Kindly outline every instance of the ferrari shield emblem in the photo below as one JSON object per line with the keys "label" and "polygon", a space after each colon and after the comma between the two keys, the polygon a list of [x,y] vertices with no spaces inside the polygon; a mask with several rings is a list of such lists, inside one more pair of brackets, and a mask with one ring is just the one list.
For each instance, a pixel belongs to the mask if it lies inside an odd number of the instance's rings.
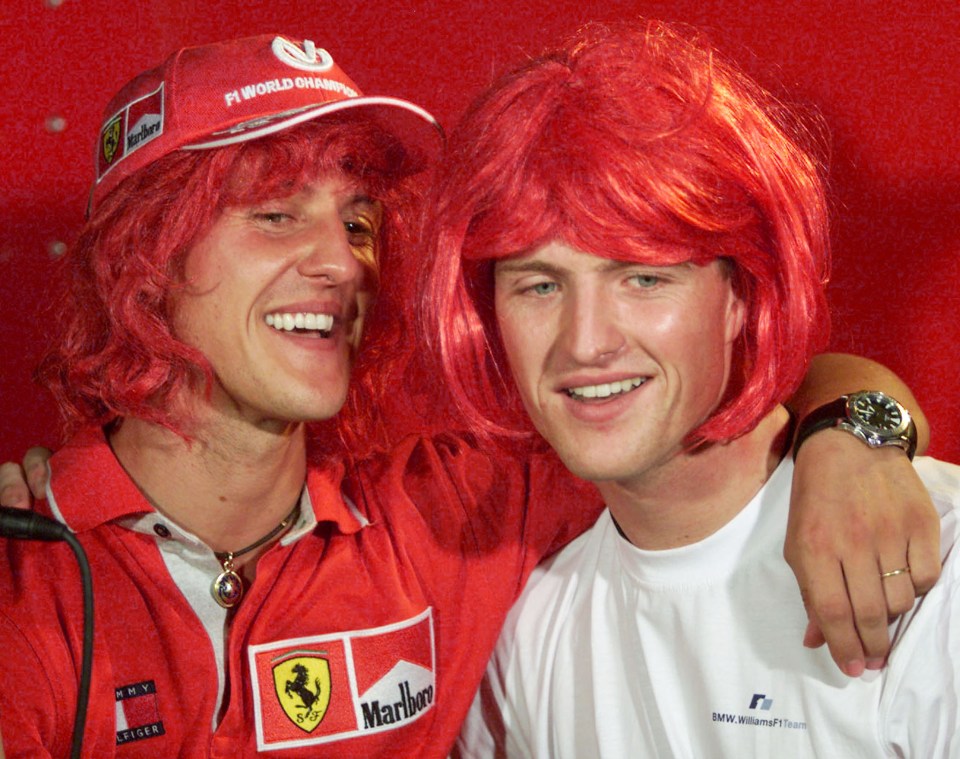
{"label": "ferrari shield emblem", "polygon": [[121,124],[121,117],[116,117],[105,125],[102,131],[102,154],[107,164],[112,163],[120,144]]}
{"label": "ferrari shield emblem", "polygon": [[314,730],[323,719],[329,705],[331,683],[330,666],[323,651],[291,651],[273,662],[273,676],[276,694],[283,711],[293,724],[308,733]]}

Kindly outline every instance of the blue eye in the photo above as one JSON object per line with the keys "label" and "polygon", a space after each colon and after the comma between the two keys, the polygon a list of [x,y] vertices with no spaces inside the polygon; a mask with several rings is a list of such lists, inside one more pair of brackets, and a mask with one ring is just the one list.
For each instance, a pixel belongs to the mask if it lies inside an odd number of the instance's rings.
{"label": "blue eye", "polygon": [[536,295],[548,295],[552,293],[556,290],[556,283],[547,281],[534,284],[526,289]]}
{"label": "blue eye", "polygon": [[660,279],[657,275],[641,274],[637,274],[630,277],[630,280],[636,284],[639,287],[643,289],[649,289],[654,287],[660,283]]}

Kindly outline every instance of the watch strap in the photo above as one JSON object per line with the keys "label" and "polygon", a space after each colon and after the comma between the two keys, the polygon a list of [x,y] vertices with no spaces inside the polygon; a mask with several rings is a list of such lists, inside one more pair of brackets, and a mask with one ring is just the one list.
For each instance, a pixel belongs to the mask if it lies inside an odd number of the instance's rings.
{"label": "watch strap", "polygon": [[798,424],[793,449],[793,455],[795,459],[802,443],[813,434],[827,428],[836,428],[848,418],[847,407],[848,396],[844,395],[828,403],[816,408],[800,420]]}

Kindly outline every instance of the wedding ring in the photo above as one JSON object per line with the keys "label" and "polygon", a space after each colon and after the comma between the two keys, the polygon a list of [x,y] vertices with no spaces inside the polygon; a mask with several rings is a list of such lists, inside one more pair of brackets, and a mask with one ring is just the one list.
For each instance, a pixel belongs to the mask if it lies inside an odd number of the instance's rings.
{"label": "wedding ring", "polygon": [[909,566],[905,567],[886,572],[880,573],[880,577],[883,579],[896,576],[910,572]]}

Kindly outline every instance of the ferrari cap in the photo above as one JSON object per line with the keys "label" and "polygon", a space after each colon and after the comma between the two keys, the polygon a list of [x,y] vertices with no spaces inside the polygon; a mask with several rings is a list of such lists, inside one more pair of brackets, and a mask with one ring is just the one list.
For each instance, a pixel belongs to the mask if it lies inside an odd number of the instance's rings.
{"label": "ferrari cap", "polygon": [[96,179],[91,193],[90,211],[126,177],[173,151],[215,148],[272,134],[332,112],[361,108],[402,143],[412,158],[419,161],[436,152],[442,143],[442,131],[436,119],[424,109],[403,99],[383,96],[365,96],[325,50],[308,40],[295,42],[283,36],[263,35],[179,50],[171,55],[163,64],[134,78],[113,99],[106,110],[96,149]]}

